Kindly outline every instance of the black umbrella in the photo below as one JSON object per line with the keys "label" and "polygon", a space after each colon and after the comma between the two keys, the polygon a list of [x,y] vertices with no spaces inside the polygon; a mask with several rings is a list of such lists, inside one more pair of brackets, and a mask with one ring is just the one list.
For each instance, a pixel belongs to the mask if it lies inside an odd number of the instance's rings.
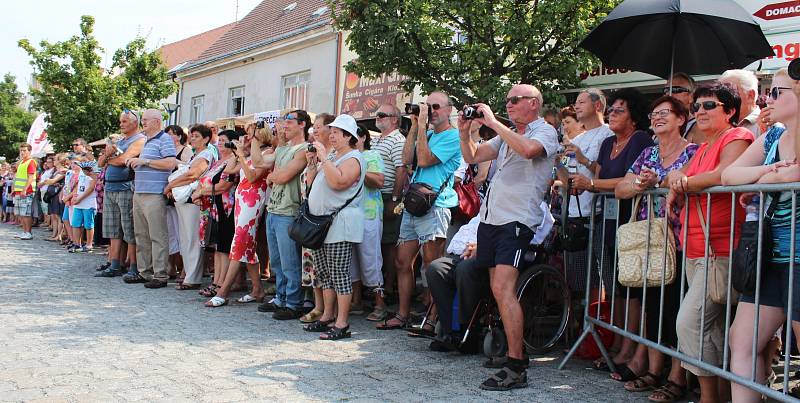
{"label": "black umbrella", "polygon": [[599,57],[606,67],[623,68],[651,74],[668,79],[675,70],[689,74],[719,74],[726,70],[745,67],[751,63],[774,54],[761,29],[748,12],[731,0],[626,0],[612,11],[605,20],[578,45]]}

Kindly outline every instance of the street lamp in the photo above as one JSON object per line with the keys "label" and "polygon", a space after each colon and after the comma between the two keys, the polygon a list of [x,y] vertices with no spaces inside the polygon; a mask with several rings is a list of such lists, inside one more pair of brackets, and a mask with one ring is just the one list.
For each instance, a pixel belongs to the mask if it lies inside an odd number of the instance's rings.
{"label": "street lamp", "polygon": [[168,103],[164,102],[166,103],[162,103],[162,105],[168,113],[169,115],[169,123],[171,124],[175,124],[177,123],[173,121],[173,116],[180,106],[179,104],[173,103]]}

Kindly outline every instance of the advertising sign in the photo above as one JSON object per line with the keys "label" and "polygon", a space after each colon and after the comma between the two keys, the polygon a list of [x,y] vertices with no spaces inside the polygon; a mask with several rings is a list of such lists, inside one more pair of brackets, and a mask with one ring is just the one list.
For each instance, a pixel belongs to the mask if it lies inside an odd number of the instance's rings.
{"label": "advertising sign", "polygon": [[361,77],[354,73],[347,73],[345,79],[341,102],[341,113],[346,113],[357,119],[373,118],[381,104],[402,105],[410,100],[410,96],[399,86],[405,77],[398,74],[385,74],[375,78]]}

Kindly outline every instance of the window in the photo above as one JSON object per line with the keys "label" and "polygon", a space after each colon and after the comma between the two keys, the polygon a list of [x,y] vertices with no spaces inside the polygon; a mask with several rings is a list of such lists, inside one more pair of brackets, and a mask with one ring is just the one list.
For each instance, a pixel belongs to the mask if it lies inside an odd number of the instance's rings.
{"label": "window", "polygon": [[282,97],[281,108],[301,109],[306,110],[308,109],[308,96],[310,77],[310,71],[302,72],[282,77]]}
{"label": "window", "polygon": [[242,86],[229,89],[228,112],[228,116],[241,116],[244,114],[245,100],[245,87]]}
{"label": "window", "polygon": [[204,121],[204,95],[199,95],[201,96],[192,97],[191,102],[191,123],[195,124],[200,123]]}

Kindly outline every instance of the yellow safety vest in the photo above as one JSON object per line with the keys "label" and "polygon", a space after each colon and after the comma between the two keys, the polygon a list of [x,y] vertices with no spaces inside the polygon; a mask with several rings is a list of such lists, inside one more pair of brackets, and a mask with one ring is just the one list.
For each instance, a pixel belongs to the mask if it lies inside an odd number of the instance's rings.
{"label": "yellow safety vest", "polygon": [[[14,192],[25,193],[27,182],[28,184],[28,168],[33,159],[26,160],[28,161],[20,163],[17,169],[14,184]],[[36,185],[36,173],[34,172],[33,176],[33,180],[31,184],[31,188],[35,191]]]}

